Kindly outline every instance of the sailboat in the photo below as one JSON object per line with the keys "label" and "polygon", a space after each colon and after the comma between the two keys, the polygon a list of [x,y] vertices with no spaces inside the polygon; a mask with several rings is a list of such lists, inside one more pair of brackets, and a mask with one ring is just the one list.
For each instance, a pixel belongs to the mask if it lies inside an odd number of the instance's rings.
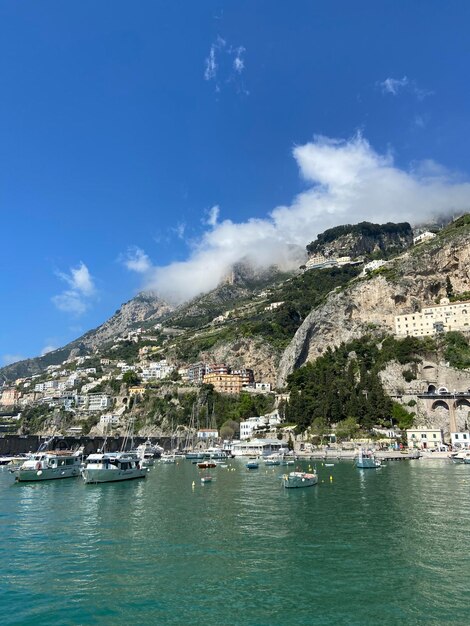
{"label": "sailboat", "polygon": [[195,446],[196,422],[196,417],[195,404],[193,404],[190,421],[187,431],[185,446],[185,458],[191,460],[198,460],[204,458],[204,453],[200,451],[196,451],[194,448]]}

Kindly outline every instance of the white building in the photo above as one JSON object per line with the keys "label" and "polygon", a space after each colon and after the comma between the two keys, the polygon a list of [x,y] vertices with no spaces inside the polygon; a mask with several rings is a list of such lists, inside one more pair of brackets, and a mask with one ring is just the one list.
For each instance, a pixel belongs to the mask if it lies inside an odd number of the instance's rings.
{"label": "white building", "polygon": [[251,441],[246,441],[234,442],[231,447],[231,451],[234,456],[249,456],[253,455],[260,456],[268,456],[272,454],[284,454],[288,452],[288,448],[280,441],[276,439],[255,439]]}
{"label": "white building", "polygon": [[105,394],[101,394],[97,393],[98,394],[88,394],[88,405],[87,407],[89,411],[101,411],[106,409],[110,407],[111,403],[111,397]]}
{"label": "white building", "polygon": [[268,430],[280,424],[281,422],[281,418],[275,410],[273,413],[262,416],[251,417],[240,423],[240,439],[243,440],[249,439],[256,430],[261,429]]}
{"label": "white building", "polygon": [[432,239],[436,237],[436,234],[429,231],[426,231],[421,234],[417,236],[413,237],[413,244],[416,245]]}
{"label": "white building", "polygon": [[111,414],[105,414],[100,417],[100,425],[104,426],[108,425],[112,425],[113,426],[118,425],[120,421],[120,417],[119,415]]}
{"label": "white building", "polygon": [[142,374],[142,379],[145,381],[154,380],[158,380],[163,379],[169,376],[174,369],[174,366],[168,364],[166,360],[162,360],[159,362],[153,363],[147,368],[143,369]]}
{"label": "white building", "polygon": [[200,439],[206,440],[211,439],[217,439],[219,435],[218,430],[216,429],[201,429],[197,431],[197,438]]}
{"label": "white building", "polygon": [[462,432],[451,432],[451,444],[453,449],[466,449],[470,448],[470,431],[464,431]]}
{"label": "white building", "polygon": [[407,429],[407,442],[408,448],[415,449],[435,449],[439,450],[444,444],[443,433],[442,429],[434,429],[418,428],[416,429]]}
{"label": "white building", "polygon": [[271,392],[271,385],[270,383],[258,382],[256,383],[255,384],[255,390],[259,392]]}
{"label": "white building", "polygon": [[381,259],[377,260],[374,260],[364,265],[363,271],[363,275],[367,274],[387,264],[387,261],[385,261]]}
{"label": "white building", "polygon": [[442,298],[439,305],[428,307],[423,307],[421,312],[416,312],[400,315],[395,317],[395,332],[398,337],[413,336],[417,337],[452,331],[470,331],[470,301],[451,303],[448,298]]}

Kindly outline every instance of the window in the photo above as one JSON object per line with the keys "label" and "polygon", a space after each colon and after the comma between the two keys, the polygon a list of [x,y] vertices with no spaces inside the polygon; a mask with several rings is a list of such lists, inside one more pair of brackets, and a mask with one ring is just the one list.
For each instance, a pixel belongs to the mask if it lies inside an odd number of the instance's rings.
{"label": "window", "polygon": [[421,436],[422,439],[426,439],[427,437],[428,436],[424,433],[422,433]]}
{"label": "window", "polygon": [[433,436],[434,439],[437,439],[437,434],[434,433]]}

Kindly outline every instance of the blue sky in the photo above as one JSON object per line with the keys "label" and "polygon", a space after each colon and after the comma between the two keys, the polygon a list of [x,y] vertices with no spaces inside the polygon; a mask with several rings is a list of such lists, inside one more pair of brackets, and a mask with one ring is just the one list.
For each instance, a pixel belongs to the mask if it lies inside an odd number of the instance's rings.
{"label": "blue sky", "polygon": [[463,1],[304,1],[290,3],[250,0],[234,2],[158,1],[0,1],[0,180],[2,305],[0,309],[0,364],[62,345],[103,321],[142,288],[153,288],[176,302],[212,287],[231,263],[246,256],[256,263],[295,266],[299,251],[321,230],[335,224],[366,219],[422,221],[435,214],[460,212],[470,206],[468,85],[470,4]]}

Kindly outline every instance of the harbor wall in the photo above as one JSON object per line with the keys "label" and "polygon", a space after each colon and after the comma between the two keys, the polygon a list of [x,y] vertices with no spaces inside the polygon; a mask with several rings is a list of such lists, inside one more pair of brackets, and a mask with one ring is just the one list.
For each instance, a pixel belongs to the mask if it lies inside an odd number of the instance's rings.
{"label": "harbor wall", "polygon": [[[35,435],[26,435],[28,436],[6,434],[0,437],[0,455],[12,455],[33,452],[48,438]],[[100,437],[74,436],[58,436],[52,441],[51,449],[75,449],[83,445],[85,454],[89,454],[97,452],[103,446],[104,438]],[[123,437],[108,437],[106,443],[106,450],[110,452],[117,451],[121,449],[124,439]],[[157,443],[166,450],[170,449],[171,443],[171,437],[159,437]],[[143,437],[133,437],[134,447],[147,440]]]}

